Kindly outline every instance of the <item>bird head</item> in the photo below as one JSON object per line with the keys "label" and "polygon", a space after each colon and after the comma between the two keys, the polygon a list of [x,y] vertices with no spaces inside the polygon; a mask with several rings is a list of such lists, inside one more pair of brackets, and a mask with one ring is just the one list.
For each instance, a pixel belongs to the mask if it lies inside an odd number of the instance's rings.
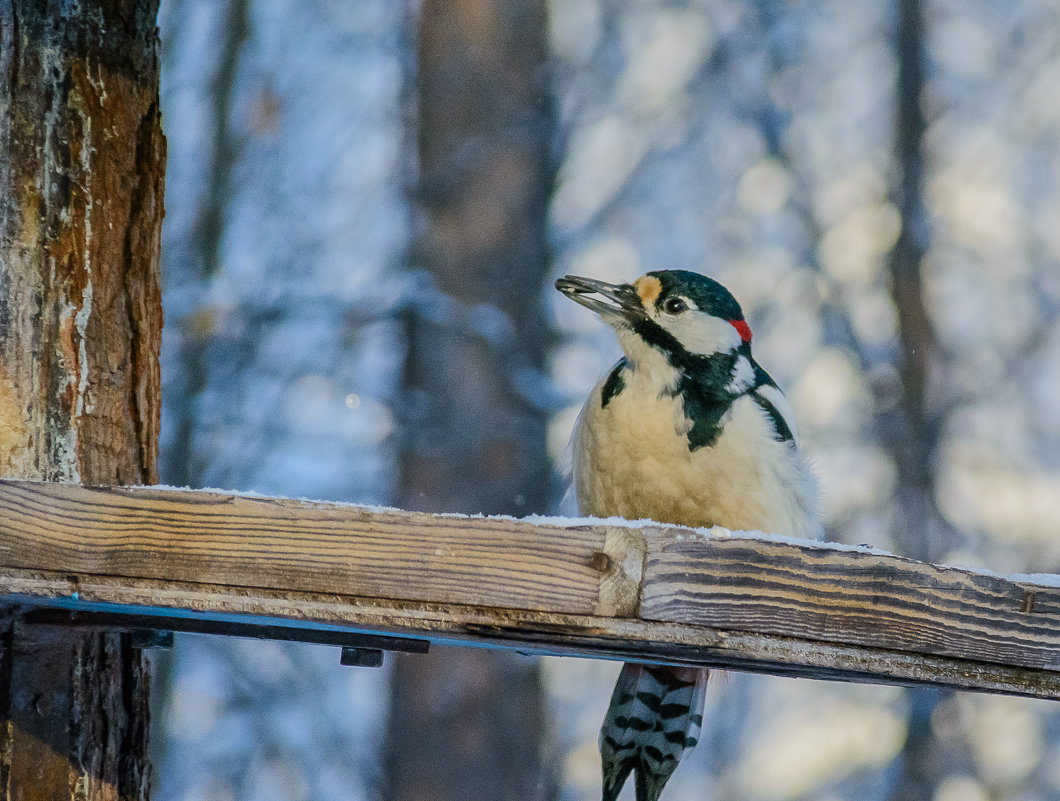
{"label": "bird head", "polygon": [[660,352],[673,368],[684,369],[716,355],[742,353],[749,356],[752,335],[739,304],[720,283],[700,274],[682,270],[651,271],[629,284],[612,284],[589,278],[567,276],[556,281],[556,288],[576,302],[600,314],[601,318],[615,329],[626,356],[636,363],[648,351]]}

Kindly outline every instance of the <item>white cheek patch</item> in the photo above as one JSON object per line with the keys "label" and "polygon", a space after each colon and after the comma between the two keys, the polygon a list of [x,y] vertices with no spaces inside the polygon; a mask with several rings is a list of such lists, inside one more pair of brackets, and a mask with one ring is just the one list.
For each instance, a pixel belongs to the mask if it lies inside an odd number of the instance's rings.
{"label": "white cheek patch", "polygon": [[721,352],[727,352],[738,348],[742,341],[739,332],[728,322],[708,314],[696,311],[689,311],[672,318],[661,315],[655,319],[658,324],[674,336],[689,353],[706,356]]}
{"label": "white cheek patch", "polygon": [[753,368],[750,362],[746,357],[741,355],[737,359],[733,369],[732,378],[730,382],[726,387],[727,391],[734,394],[741,394],[752,386],[755,377]]}

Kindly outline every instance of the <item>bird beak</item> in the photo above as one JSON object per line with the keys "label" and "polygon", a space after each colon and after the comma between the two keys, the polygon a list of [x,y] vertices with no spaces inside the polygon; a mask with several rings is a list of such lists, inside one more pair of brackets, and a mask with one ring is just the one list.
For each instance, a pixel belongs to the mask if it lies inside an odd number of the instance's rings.
{"label": "bird beak", "polygon": [[569,275],[557,280],[555,285],[558,290],[576,302],[601,315],[605,320],[617,318],[630,322],[645,315],[641,300],[635,288],[629,284],[616,285],[593,279]]}

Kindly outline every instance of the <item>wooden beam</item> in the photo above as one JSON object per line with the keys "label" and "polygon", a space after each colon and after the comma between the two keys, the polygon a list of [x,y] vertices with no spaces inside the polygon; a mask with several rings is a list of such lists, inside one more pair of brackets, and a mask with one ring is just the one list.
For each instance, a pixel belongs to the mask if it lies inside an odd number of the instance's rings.
{"label": "wooden beam", "polygon": [[[609,533],[603,529],[537,526],[504,519],[438,515],[271,498],[139,488],[91,489],[74,485],[4,482],[0,490],[0,566],[29,569],[56,566],[69,573],[301,592],[349,594],[365,597],[522,608],[567,613],[612,614],[615,606],[630,602],[619,589],[601,601],[601,576],[616,574],[607,555]],[[635,600],[636,581],[627,584]]]}
{"label": "wooden beam", "polygon": [[660,530],[653,538],[645,577],[642,618],[690,623],[815,640],[961,658],[1029,668],[1060,669],[1060,588],[1027,584],[989,573],[929,564],[868,550],[833,550],[759,539],[706,539],[671,530]]}
{"label": "wooden beam", "polygon": [[318,633],[374,634],[548,653],[727,667],[814,678],[934,685],[1060,699],[1060,587],[970,570],[926,564],[878,552],[764,538],[709,536],[700,531],[658,526],[578,525],[425,514],[292,500],[145,488],[114,489],[0,480],[0,597],[10,603],[118,615],[152,615],[160,628],[268,636],[280,626],[285,637],[342,643]]}

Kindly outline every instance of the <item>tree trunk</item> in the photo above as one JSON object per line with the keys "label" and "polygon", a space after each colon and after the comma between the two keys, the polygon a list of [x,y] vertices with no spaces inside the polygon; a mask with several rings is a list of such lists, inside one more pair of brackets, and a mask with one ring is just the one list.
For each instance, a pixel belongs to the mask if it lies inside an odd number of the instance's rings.
{"label": "tree trunk", "polygon": [[899,0],[897,41],[898,69],[895,158],[898,166],[899,182],[893,194],[901,217],[901,229],[888,261],[891,283],[891,294],[898,320],[902,401],[886,425],[899,476],[898,497],[900,513],[897,530],[902,555],[928,561],[944,559],[948,539],[934,500],[934,462],[938,439],[938,425],[930,418],[929,397],[932,364],[935,354],[935,337],[924,297],[922,263],[928,247],[929,231],[923,184],[925,158],[923,140],[926,124],[922,109],[925,68],[924,18],[920,0]]}
{"label": "tree trunk", "polygon": [[[922,0],[897,0],[897,65],[895,151],[899,179],[893,195],[901,217],[901,232],[889,256],[891,295],[897,313],[900,354],[901,403],[881,418],[881,426],[897,468],[895,539],[902,555],[929,562],[943,561],[957,538],[940,513],[935,500],[935,463],[940,427],[929,406],[932,370],[936,355],[934,332],[924,295],[922,267],[930,236],[924,193],[925,154],[923,139],[927,126],[922,107],[926,59],[925,24]],[[896,760],[898,768],[890,801],[931,801],[939,781],[957,766],[968,767],[968,759],[957,744],[938,740],[931,722],[937,706],[954,695],[952,690],[913,688],[907,691],[909,707],[906,738]]]}
{"label": "tree trunk", "polygon": [[[530,388],[541,371],[546,343],[540,300],[547,271],[546,210],[552,179],[547,153],[551,122],[546,90],[545,3],[510,0],[426,0],[420,21],[418,101],[421,218],[415,255],[424,284],[409,319],[405,383],[410,401],[399,504],[420,510],[520,514],[548,511],[551,475],[545,443],[545,412],[534,405]],[[462,649],[438,649],[429,656],[397,657],[393,680],[387,762],[387,797],[390,801],[540,799],[554,794],[542,771],[543,701],[537,662],[524,657]]]}
{"label": "tree trunk", "polygon": [[[155,483],[159,408],[159,353],[161,326],[159,259],[165,150],[158,107],[159,68],[156,26],[157,0],[15,0],[0,11],[0,476],[95,484]],[[147,669],[125,635],[24,625],[9,608],[0,637],[0,799],[140,799],[148,796],[147,737]]]}

